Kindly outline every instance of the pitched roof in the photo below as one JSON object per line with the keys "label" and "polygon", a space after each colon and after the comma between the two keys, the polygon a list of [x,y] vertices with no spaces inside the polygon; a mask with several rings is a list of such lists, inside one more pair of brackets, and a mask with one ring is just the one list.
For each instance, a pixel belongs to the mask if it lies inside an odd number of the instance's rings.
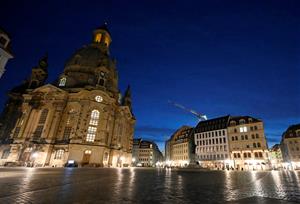
{"label": "pitched roof", "polygon": [[282,137],[283,139],[288,138],[293,138],[300,137],[300,122],[299,124],[295,124],[288,127],[286,131],[283,133]]}
{"label": "pitched roof", "polygon": [[196,133],[209,131],[223,129],[227,128],[228,126],[230,115],[226,115],[228,116],[224,116],[207,120],[205,121],[200,121],[197,125],[195,129],[195,131]]}
{"label": "pitched roof", "polygon": [[241,119],[244,119],[246,124],[249,123],[258,122],[262,122],[262,120],[249,116],[230,116],[230,121],[228,122],[234,121],[238,124]]}

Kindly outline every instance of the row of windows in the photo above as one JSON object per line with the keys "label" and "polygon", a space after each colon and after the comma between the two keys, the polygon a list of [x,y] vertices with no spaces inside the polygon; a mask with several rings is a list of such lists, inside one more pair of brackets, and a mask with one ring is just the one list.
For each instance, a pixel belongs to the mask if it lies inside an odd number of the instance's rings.
{"label": "row of windows", "polygon": [[[242,154],[243,155],[243,158],[252,158],[252,154],[250,153],[243,153],[243,154],[238,153],[234,153],[233,156],[235,158],[241,158]],[[255,158],[262,158],[263,157],[263,153],[261,152],[255,152],[254,155]]]}
{"label": "row of windows", "polygon": [[[240,139],[242,140],[248,140],[248,138],[249,140],[248,135],[241,135]],[[256,133],[255,136],[253,133],[251,136],[252,139],[258,139],[259,138],[259,134]],[[236,141],[239,140],[239,137],[237,136],[232,136],[231,139],[232,141]]]}
{"label": "row of windows", "polygon": [[188,151],[188,149],[184,149],[180,150],[175,149],[174,151],[173,149],[173,154],[181,154],[189,152]]}
{"label": "row of windows", "polygon": [[217,146],[205,147],[200,147],[198,148],[199,152],[208,152],[223,151],[227,151],[227,146],[225,145],[223,146],[222,144],[221,146]]}
{"label": "row of windows", "polygon": [[200,146],[211,145],[218,144],[222,144],[222,143],[226,144],[226,138],[224,137],[222,138],[208,139],[204,140],[196,141],[197,145]]}
{"label": "row of windows", "polygon": [[216,154],[212,155],[198,155],[198,159],[207,160],[221,160],[226,159],[228,158],[228,154]]}
{"label": "row of windows", "polygon": [[[249,129],[245,126],[241,127],[240,126],[239,130],[242,134],[242,132],[247,132],[248,130]],[[251,126],[250,129],[250,131],[253,131],[258,130],[257,126]],[[234,132],[237,133],[237,129],[235,127]]]}
{"label": "row of windows", "polygon": [[291,147],[291,150],[294,151],[299,151],[300,149],[299,147],[293,148],[295,147]]}
{"label": "row of windows", "polygon": [[174,145],[174,148],[185,148],[189,145],[186,143],[182,143],[184,144],[178,144]]}
{"label": "row of windows", "polygon": [[185,155],[183,156],[172,156],[172,160],[187,160],[188,158],[189,157]]}
{"label": "row of windows", "polygon": [[196,138],[199,139],[204,138],[208,138],[218,136],[225,136],[226,133],[225,130],[221,130],[217,131],[209,132],[204,133],[196,134]]}
{"label": "row of windows", "polygon": [[152,159],[148,158],[139,158],[139,161],[150,161]]}
{"label": "row of windows", "polygon": [[139,152],[148,152],[152,149],[148,149],[146,150],[140,149]]}
{"label": "row of windows", "polygon": [[[262,145],[258,142],[259,143],[253,143],[252,147],[255,148],[260,148],[261,146]],[[232,146],[233,149],[238,149],[242,146],[240,144],[238,147]],[[250,148],[250,145],[248,144],[247,143],[246,148]]]}

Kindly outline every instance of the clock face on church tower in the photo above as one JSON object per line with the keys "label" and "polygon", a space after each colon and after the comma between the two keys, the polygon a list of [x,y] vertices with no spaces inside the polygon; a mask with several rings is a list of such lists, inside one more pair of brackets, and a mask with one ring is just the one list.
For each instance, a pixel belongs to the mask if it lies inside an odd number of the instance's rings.
{"label": "clock face on church tower", "polygon": [[96,101],[98,102],[102,102],[103,100],[104,99],[100,96],[98,94],[95,98]]}

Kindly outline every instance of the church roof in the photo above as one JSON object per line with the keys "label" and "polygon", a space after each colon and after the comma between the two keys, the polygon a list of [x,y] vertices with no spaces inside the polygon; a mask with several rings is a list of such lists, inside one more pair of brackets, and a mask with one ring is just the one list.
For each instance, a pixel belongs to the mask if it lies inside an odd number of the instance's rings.
{"label": "church roof", "polygon": [[66,68],[67,68],[74,65],[79,66],[80,71],[89,72],[94,72],[94,69],[100,66],[110,67],[108,66],[111,61],[111,60],[108,55],[108,53],[102,50],[101,47],[92,45],[87,45],[76,51],[66,63],[65,69]]}
{"label": "church roof", "polygon": [[95,29],[98,30],[104,30],[110,34],[110,32],[108,28],[108,27],[106,22],[100,26]]}

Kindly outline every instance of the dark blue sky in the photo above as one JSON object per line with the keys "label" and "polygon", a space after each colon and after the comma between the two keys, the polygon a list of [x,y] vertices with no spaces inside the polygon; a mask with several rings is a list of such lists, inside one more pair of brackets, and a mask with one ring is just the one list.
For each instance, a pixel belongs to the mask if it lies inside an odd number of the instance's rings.
{"label": "dark blue sky", "polygon": [[169,99],[206,114],[210,118],[229,114],[234,115],[249,115],[263,119],[265,124],[265,132],[270,145],[280,141],[281,134],[289,125],[300,121],[300,39],[300,2],[295,0],[245,1],[214,0],[200,1],[146,1],[84,1],[71,1],[46,3],[42,1],[7,1],[1,3],[0,26],[6,29],[12,36],[12,47],[15,58],[8,63],[6,72],[0,80],[0,104],[2,108],[6,98],[6,92],[30,74],[31,69],[46,51],[49,55],[49,82],[53,81],[63,70],[65,61],[77,49],[90,42],[93,29],[108,21],[112,37],[111,54],[117,59],[120,82],[120,88],[123,92],[128,83],[132,85],[133,109],[137,119],[135,136],[157,141],[161,148],[164,140],[183,124],[196,125],[196,118],[168,104]]}

